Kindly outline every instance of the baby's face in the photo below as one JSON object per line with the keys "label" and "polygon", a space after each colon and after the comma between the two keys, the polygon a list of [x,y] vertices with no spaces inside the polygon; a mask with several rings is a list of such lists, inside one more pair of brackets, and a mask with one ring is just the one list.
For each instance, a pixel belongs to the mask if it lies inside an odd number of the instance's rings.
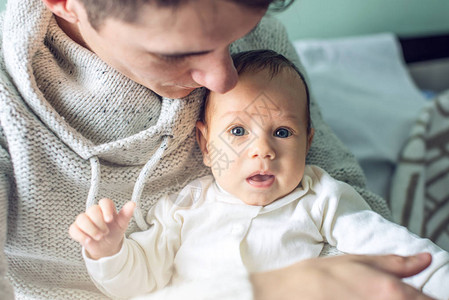
{"label": "baby's face", "polygon": [[215,178],[220,186],[249,205],[267,205],[294,190],[300,182],[304,172],[306,155],[313,136],[313,131],[307,135],[306,94],[304,85],[298,74],[291,70],[285,69],[271,79],[266,70],[257,73],[240,75],[237,85],[234,89],[224,94],[211,93],[206,114],[207,126],[198,121],[199,137],[199,142],[203,152],[205,164],[210,167]]}

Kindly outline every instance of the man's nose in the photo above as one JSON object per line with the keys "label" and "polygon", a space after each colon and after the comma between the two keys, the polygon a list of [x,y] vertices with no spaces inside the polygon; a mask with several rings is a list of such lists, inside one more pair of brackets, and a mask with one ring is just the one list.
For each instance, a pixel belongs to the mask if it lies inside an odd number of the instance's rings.
{"label": "man's nose", "polygon": [[219,93],[224,93],[232,89],[237,84],[238,76],[236,69],[234,67],[228,48],[227,48],[219,52],[210,54],[202,58],[201,65],[191,71],[191,75],[194,81],[200,85],[205,87],[212,91]]}
{"label": "man's nose", "polygon": [[275,150],[274,149],[267,138],[262,137],[258,137],[253,141],[249,147],[249,151],[248,152],[249,158],[256,158],[273,160],[276,156]]}

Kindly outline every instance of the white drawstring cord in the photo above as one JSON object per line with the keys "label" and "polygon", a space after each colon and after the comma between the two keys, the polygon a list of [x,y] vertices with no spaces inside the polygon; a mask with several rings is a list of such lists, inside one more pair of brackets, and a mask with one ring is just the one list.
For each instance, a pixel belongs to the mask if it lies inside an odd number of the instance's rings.
{"label": "white drawstring cord", "polygon": [[101,173],[100,172],[100,163],[98,157],[94,156],[89,159],[91,164],[91,182],[86,203],[86,212],[89,207],[90,207],[96,203],[96,198],[98,194]]}
{"label": "white drawstring cord", "polygon": [[165,136],[158,149],[151,158],[145,165],[141,171],[134,187],[134,188],[131,200],[137,205],[134,211],[134,217],[136,222],[138,226],[141,230],[146,230],[150,227],[145,220],[145,219],[140,208],[140,200],[146,180],[157,164],[160,160],[162,156],[168,145],[169,136]]}

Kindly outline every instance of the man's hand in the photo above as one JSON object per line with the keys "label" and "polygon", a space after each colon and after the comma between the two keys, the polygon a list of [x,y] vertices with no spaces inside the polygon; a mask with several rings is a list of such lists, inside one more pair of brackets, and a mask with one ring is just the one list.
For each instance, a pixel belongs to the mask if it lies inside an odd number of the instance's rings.
{"label": "man's hand", "polygon": [[85,248],[87,255],[91,258],[96,260],[103,257],[114,255],[120,251],[124,237],[124,234],[132,217],[135,205],[133,202],[127,202],[118,213],[112,200],[108,199],[101,199],[98,205],[94,205],[88,209],[85,213],[78,215],[75,222],[70,226],[69,231],[70,236],[81,244]]}
{"label": "man's hand", "polygon": [[275,299],[279,300],[310,299],[322,300],[328,299],[412,299],[427,300],[431,299],[412,287],[402,282],[401,278],[412,276],[424,270],[431,262],[431,254],[424,253],[415,256],[405,257],[394,255],[377,256],[345,255],[333,257],[317,258],[302,261],[286,268],[269,272],[252,274],[251,279],[254,290],[254,296],[256,300]]}

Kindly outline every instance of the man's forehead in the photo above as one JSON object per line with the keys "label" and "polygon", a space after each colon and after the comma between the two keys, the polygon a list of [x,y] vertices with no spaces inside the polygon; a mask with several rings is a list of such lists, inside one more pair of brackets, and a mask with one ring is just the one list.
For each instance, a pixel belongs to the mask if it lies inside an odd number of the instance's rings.
{"label": "man's forehead", "polygon": [[116,18],[108,18],[101,27],[99,32],[114,40],[116,36],[132,36],[130,43],[137,45],[145,45],[147,51],[157,55],[172,56],[187,56],[204,54],[213,50],[217,45],[221,46],[222,42],[231,43],[256,28],[264,13],[260,13],[256,10],[252,10],[242,5],[238,5],[233,1],[223,1],[197,0],[195,1],[188,1],[175,9],[169,6],[158,6],[154,4],[144,4],[138,15],[138,21],[129,23]]}

